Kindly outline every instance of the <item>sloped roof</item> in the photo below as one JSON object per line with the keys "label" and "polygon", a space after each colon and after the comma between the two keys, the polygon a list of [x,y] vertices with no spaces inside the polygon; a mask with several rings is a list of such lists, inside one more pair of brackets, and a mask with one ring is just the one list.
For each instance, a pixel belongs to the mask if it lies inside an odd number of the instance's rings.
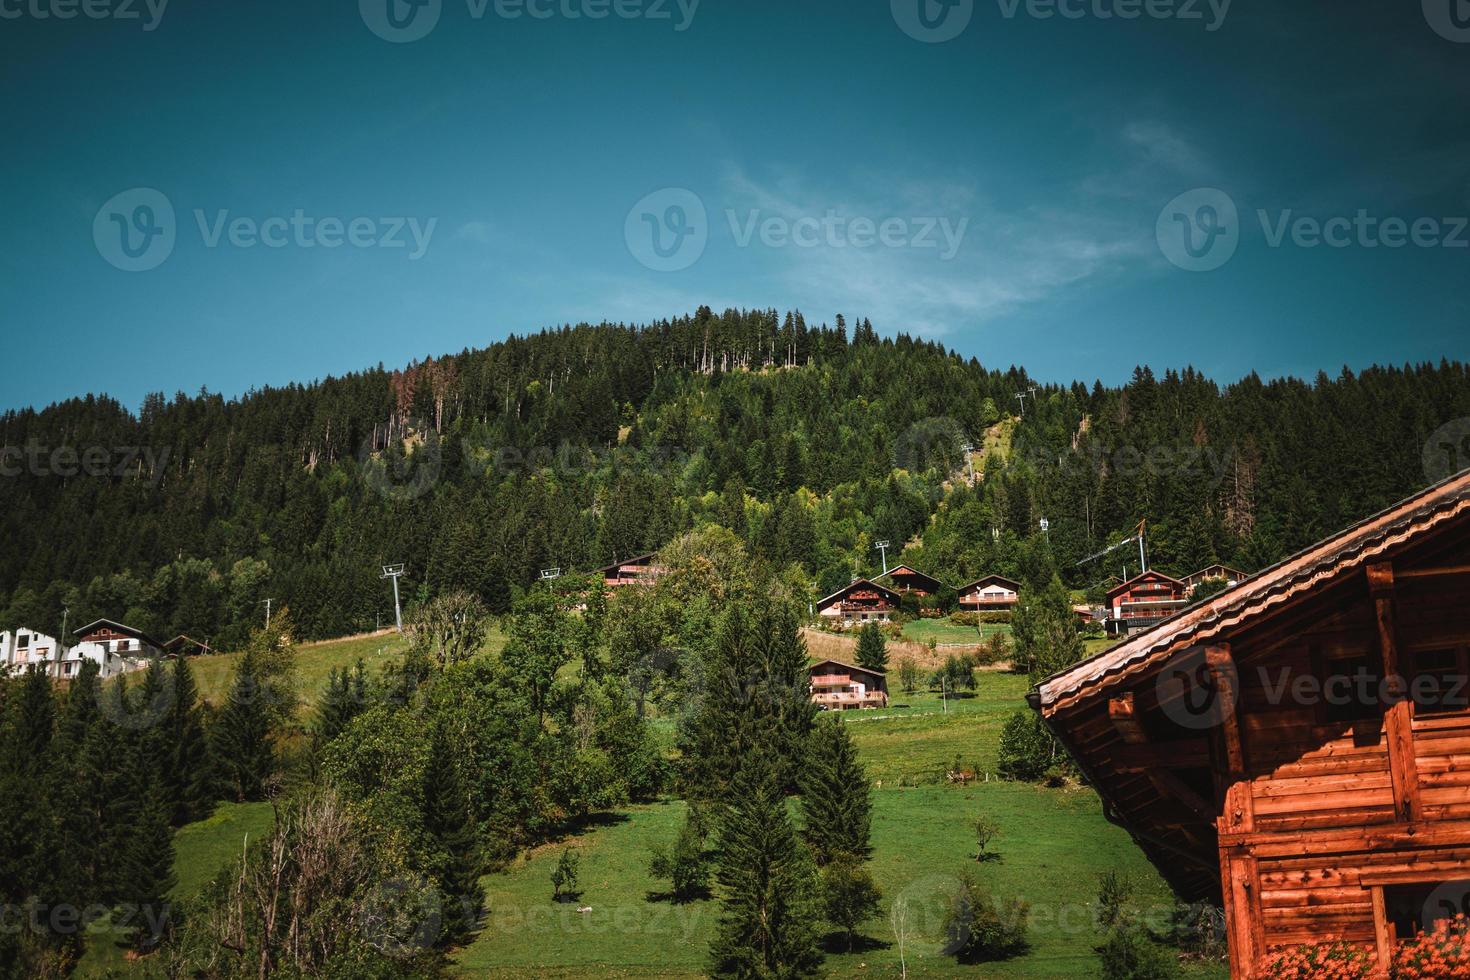
{"label": "sloped roof", "polygon": [[163,649],[162,643],[140,630],[115,621],[104,618],[71,631],[73,635],[81,636],[100,628],[107,627],[117,632],[135,639],[159,650]]}
{"label": "sloped roof", "polygon": [[1043,680],[1035,692],[1043,709],[1100,692],[1122,678],[1142,671],[1184,647],[1216,639],[1309,591],[1362,569],[1379,556],[1419,533],[1470,513],[1470,469],[1401,502],[1196,605],[1118,645]]}
{"label": "sloped roof", "polygon": [[819,600],[816,605],[818,609],[824,608],[849,592],[859,587],[868,587],[878,590],[896,602],[901,601],[901,597],[895,592],[868,579],[857,579],[830,595]]}
{"label": "sloped roof", "polygon": [[960,587],[958,592],[962,594],[992,583],[1004,585],[1013,591],[1019,592],[1021,587],[1019,583],[999,575],[992,574],[983,577]]}

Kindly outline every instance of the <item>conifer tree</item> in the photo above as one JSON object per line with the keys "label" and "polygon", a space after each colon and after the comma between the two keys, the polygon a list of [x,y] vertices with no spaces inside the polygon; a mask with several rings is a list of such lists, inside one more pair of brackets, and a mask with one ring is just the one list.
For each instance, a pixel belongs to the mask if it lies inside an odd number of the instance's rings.
{"label": "conifer tree", "polygon": [[747,755],[732,787],[720,826],[717,877],[722,892],[720,917],[711,948],[711,971],[714,976],[744,978],[792,978],[816,975],[822,960],[816,923],[821,915],[814,867],[789,818],[777,757],[768,748],[759,747]]}
{"label": "conifer tree", "polygon": [[353,719],[365,709],[366,691],[365,664],[360,658],[351,673],[345,669],[331,668],[328,683],[319,707],[315,734],[319,745],[325,745],[346,729]]}
{"label": "conifer tree", "polygon": [[484,893],[479,881],[478,839],[476,822],[467,791],[458,769],[449,737],[443,725],[438,725],[432,736],[429,755],[423,778],[423,824],[431,843],[433,869],[443,894],[442,943],[451,944],[466,937],[475,927],[483,910]]}
{"label": "conifer tree", "polygon": [[175,854],[171,824],[172,800],[162,778],[152,778],[142,790],[138,819],[128,835],[121,876],[121,901],[133,915],[129,924],[133,946],[142,952],[151,949],[162,940],[168,929],[171,910],[169,895],[177,880],[173,869]]}
{"label": "conifer tree", "polygon": [[246,650],[236,667],[225,703],[216,716],[209,732],[211,748],[225,791],[238,803],[262,798],[267,781],[275,773],[276,761],[272,738],[270,705],[266,704],[268,687],[261,682],[254,651]]}
{"label": "conifer tree", "polygon": [[803,836],[819,865],[825,865],[844,856],[865,861],[870,855],[871,787],[851,738],[840,718],[830,716],[819,721],[809,736],[801,781],[803,821]]}
{"label": "conifer tree", "polygon": [[887,673],[887,643],[880,627],[875,623],[869,623],[860,629],[856,657],[858,666],[868,670]]}
{"label": "conifer tree", "polygon": [[173,664],[167,714],[162,727],[165,733],[164,756],[164,786],[171,806],[171,819],[175,826],[204,818],[212,811],[217,781],[191,666],[185,657],[181,656]]}

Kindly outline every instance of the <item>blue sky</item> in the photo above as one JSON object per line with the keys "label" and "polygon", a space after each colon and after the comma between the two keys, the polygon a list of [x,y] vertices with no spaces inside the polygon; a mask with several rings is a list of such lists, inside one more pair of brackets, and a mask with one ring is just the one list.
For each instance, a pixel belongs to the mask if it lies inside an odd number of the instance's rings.
{"label": "blue sky", "polygon": [[[998,367],[1020,364],[1044,380],[1125,381],[1135,364],[1198,367],[1221,380],[1470,355],[1470,229],[1470,33],[1448,17],[1450,1],[1308,4],[1152,0],[1166,16],[1116,17],[1142,0],[1061,0],[1070,17],[1037,0],[787,0],[439,0],[438,19],[421,39],[391,44],[387,3],[412,33],[435,11],[394,0],[224,3],[171,0],[88,0],[119,16],[58,18],[70,0],[0,0],[0,137],[8,177],[0,187],[0,299],[7,373],[0,409],[105,391],[134,408],[148,391],[242,391],[487,344],[508,335],[581,320],[645,321],[708,306],[800,308],[812,322],[869,316],[881,333],[918,332]],[[1208,246],[1223,203],[1236,209],[1224,251],[1205,252],[1205,272],[1179,268],[1170,228]],[[1335,245],[1313,244],[1312,224],[1336,220]],[[1391,217],[1417,230],[1394,248]],[[653,228],[674,252],[665,260],[650,248]],[[914,27],[919,3],[938,34]],[[119,252],[124,229],[141,258]]]}

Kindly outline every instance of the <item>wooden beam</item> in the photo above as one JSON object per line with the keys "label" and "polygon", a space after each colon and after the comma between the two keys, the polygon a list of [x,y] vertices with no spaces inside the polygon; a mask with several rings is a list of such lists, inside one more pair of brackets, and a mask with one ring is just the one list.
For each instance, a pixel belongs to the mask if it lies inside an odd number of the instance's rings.
{"label": "wooden beam", "polygon": [[1210,753],[1208,740],[1201,737],[1148,744],[1126,744],[1113,747],[1108,754],[1108,764],[1112,770],[1122,772],[1146,772],[1153,769],[1210,769]]}
{"label": "wooden beam", "polygon": [[1412,580],[1442,577],[1470,575],[1470,565],[1456,565],[1414,569],[1397,570],[1396,575],[1397,580]]}
{"label": "wooden beam", "polygon": [[1221,848],[1221,870],[1226,921],[1230,952],[1230,973],[1232,980],[1248,980],[1257,976],[1260,962],[1265,953],[1264,926],[1257,859],[1249,855]]}
{"label": "wooden beam", "polygon": [[1215,707],[1218,723],[1218,740],[1222,764],[1218,774],[1221,805],[1217,826],[1218,833],[1247,833],[1254,829],[1254,794],[1251,780],[1247,772],[1245,748],[1239,714],[1238,673],[1229,644],[1208,646],[1205,651],[1206,670],[1215,692]]}
{"label": "wooden beam", "polygon": [[1126,744],[1141,745],[1149,741],[1138,717],[1135,699],[1133,692],[1127,692],[1109,700],[1109,715],[1116,729]]}
{"label": "wooden beam", "polygon": [[1150,772],[1149,777],[1164,794],[1182,804],[1207,825],[1215,823],[1216,817],[1215,808],[1200,796],[1172,770],[1159,769]]}
{"label": "wooden beam", "polygon": [[1385,725],[1396,818],[1401,822],[1415,822],[1422,813],[1413,730],[1413,702],[1407,695],[1407,686],[1401,661],[1396,618],[1394,568],[1389,562],[1368,565],[1367,574],[1375,609],[1382,663],[1383,689],[1392,702],[1385,710]]}
{"label": "wooden beam", "polygon": [[1376,956],[1379,974],[1386,979],[1391,973],[1394,944],[1393,927],[1387,916],[1383,886],[1375,886],[1371,890],[1374,919]]}

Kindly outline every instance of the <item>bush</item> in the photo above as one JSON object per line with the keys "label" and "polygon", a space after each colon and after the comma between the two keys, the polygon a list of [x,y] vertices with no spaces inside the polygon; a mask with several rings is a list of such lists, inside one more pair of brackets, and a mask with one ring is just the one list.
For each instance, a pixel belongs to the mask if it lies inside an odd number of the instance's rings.
{"label": "bush", "polygon": [[1105,980],[1166,980],[1178,974],[1177,958],[1152,940],[1140,926],[1124,916],[1110,932],[1107,941],[1098,949],[1102,962],[1102,975]]}
{"label": "bush", "polygon": [[998,751],[998,771],[1006,778],[1029,782],[1041,781],[1051,767],[1055,757],[1054,739],[1043,727],[1040,717],[1029,709],[1019,709],[1007,722],[1001,734]]}
{"label": "bush", "polygon": [[978,620],[978,624],[1010,624],[1012,621],[1012,613],[1004,611],[994,611],[990,612],[977,613]]}
{"label": "bush", "polygon": [[844,857],[827,866],[821,873],[823,904],[827,919],[841,930],[849,953],[855,948],[860,925],[878,915],[881,894],[869,871],[856,859]]}
{"label": "bush", "polygon": [[944,951],[962,963],[970,964],[1008,959],[1024,954],[1031,947],[1026,935],[1029,921],[1029,906],[1023,901],[1013,898],[1001,902],[988,894],[968,874],[961,881],[945,921],[946,946]]}
{"label": "bush", "polygon": [[978,627],[980,624],[980,613],[971,611],[954,612],[950,617],[951,623],[960,626]]}
{"label": "bush", "polygon": [[557,902],[569,902],[575,900],[578,894],[577,888],[579,873],[579,856],[571,848],[567,848],[562,854],[550,877],[554,890],[553,900]]}
{"label": "bush", "polygon": [[708,896],[711,873],[710,863],[705,851],[705,839],[701,826],[701,820],[691,811],[671,850],[661,845],[654,848],[651,857],[649,872],[652,878],[671,880],[671,898],[681,903]]}
{"label": "bush", "polygon": [[1262,975],[1269,980],[1363,980],[1371,976],[1374,968],[1373,959],[1365,949],[1340,942],[1303,946],[1277,953],[1267,961]]}

